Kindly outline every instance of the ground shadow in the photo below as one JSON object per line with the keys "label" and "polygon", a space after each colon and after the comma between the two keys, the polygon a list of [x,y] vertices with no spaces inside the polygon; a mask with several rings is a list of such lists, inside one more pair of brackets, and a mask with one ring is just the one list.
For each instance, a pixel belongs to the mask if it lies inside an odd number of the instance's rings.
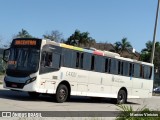
{"label": "ground shadow", "polygon": [[[39,101],[52,102],[56,102],[55,97],[52,95],[49,96],[45,95],[41,95],[35,99],[36,98],[33,98],[29,97],[29,96],[27,92],[16,91],[8,90],[0,90],[0,98],[7,99],[22,101]],[[101,98],[89,97],[81,96],[83,97],[79,96],[70,96],[72,97],[68,100],[67,101],[67,102],[74,103],[95,103],[102,104],[107,103],[111,104],[115,104],[117,103],[113,102],[113,100],[109,98]],[[132,102],[127,102],[126,104],[138,105],[140,104]]]}

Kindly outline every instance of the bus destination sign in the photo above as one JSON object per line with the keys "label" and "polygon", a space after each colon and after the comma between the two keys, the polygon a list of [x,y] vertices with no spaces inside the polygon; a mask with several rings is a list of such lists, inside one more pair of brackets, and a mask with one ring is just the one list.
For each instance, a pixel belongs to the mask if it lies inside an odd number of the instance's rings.
{"label": "bus destination sign", "polygon": [[18,45],[24,45],[35,46],[36,44],[36,40],[15,40],[15,43],[13,44]]}

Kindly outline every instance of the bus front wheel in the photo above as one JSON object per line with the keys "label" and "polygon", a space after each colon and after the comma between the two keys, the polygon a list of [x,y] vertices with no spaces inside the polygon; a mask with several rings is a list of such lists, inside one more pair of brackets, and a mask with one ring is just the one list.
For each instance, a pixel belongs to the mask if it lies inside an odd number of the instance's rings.
{"label": "bus front wheel", "polygon": [[123,104],[127,102],[127,96],[126,91],[122,90],[121,89],[118,93],[117,100],[117,104]]}
{"label": "bus front wheel", "polygon": [[68,97],[68,87],[67,89],[66,85],[60,84],[57,90],[56,95],[56,100],[58,103],[62,103],[66,101]]}

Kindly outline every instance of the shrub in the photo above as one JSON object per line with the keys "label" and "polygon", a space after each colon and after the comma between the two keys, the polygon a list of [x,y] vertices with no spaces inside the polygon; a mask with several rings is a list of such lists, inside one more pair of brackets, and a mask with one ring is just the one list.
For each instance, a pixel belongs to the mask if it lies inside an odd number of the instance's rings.
{"label": "shrub", "polygon": [[132,106],[120,105],[118,105],[120,112],[120,113],[116,118],[116,120],[160,120],[160,112],[151,110],[145,106],[143,108],[139,109],[138,109],[135,111],[134,111]]}

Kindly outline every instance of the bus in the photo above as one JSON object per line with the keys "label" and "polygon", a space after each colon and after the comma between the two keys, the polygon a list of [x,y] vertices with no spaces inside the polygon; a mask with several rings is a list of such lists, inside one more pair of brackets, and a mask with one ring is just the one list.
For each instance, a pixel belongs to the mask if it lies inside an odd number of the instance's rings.
{"label": "bus", "polygon": [[86,48],[82,48],[61,43],[54,42],[47,39],[23,38],[17,38],[12,41],[10,48],[5,50],[3,56],[3,60],[7,62],[6,74],[4,78],[3,87],[12,90],[20,91],[24,91],[28,92],[29,96],[36,98],[41,94],[53,95],[58,103],[62,103],[66,101],[71,96],[79,96],[110,98],[121,104],[126,103],[128,98],[148,98],[152,96],[153,82],[154,65],[149,63],[144,62],[122,57],[119,54],[107,51],[103,51],[95,49]]}

